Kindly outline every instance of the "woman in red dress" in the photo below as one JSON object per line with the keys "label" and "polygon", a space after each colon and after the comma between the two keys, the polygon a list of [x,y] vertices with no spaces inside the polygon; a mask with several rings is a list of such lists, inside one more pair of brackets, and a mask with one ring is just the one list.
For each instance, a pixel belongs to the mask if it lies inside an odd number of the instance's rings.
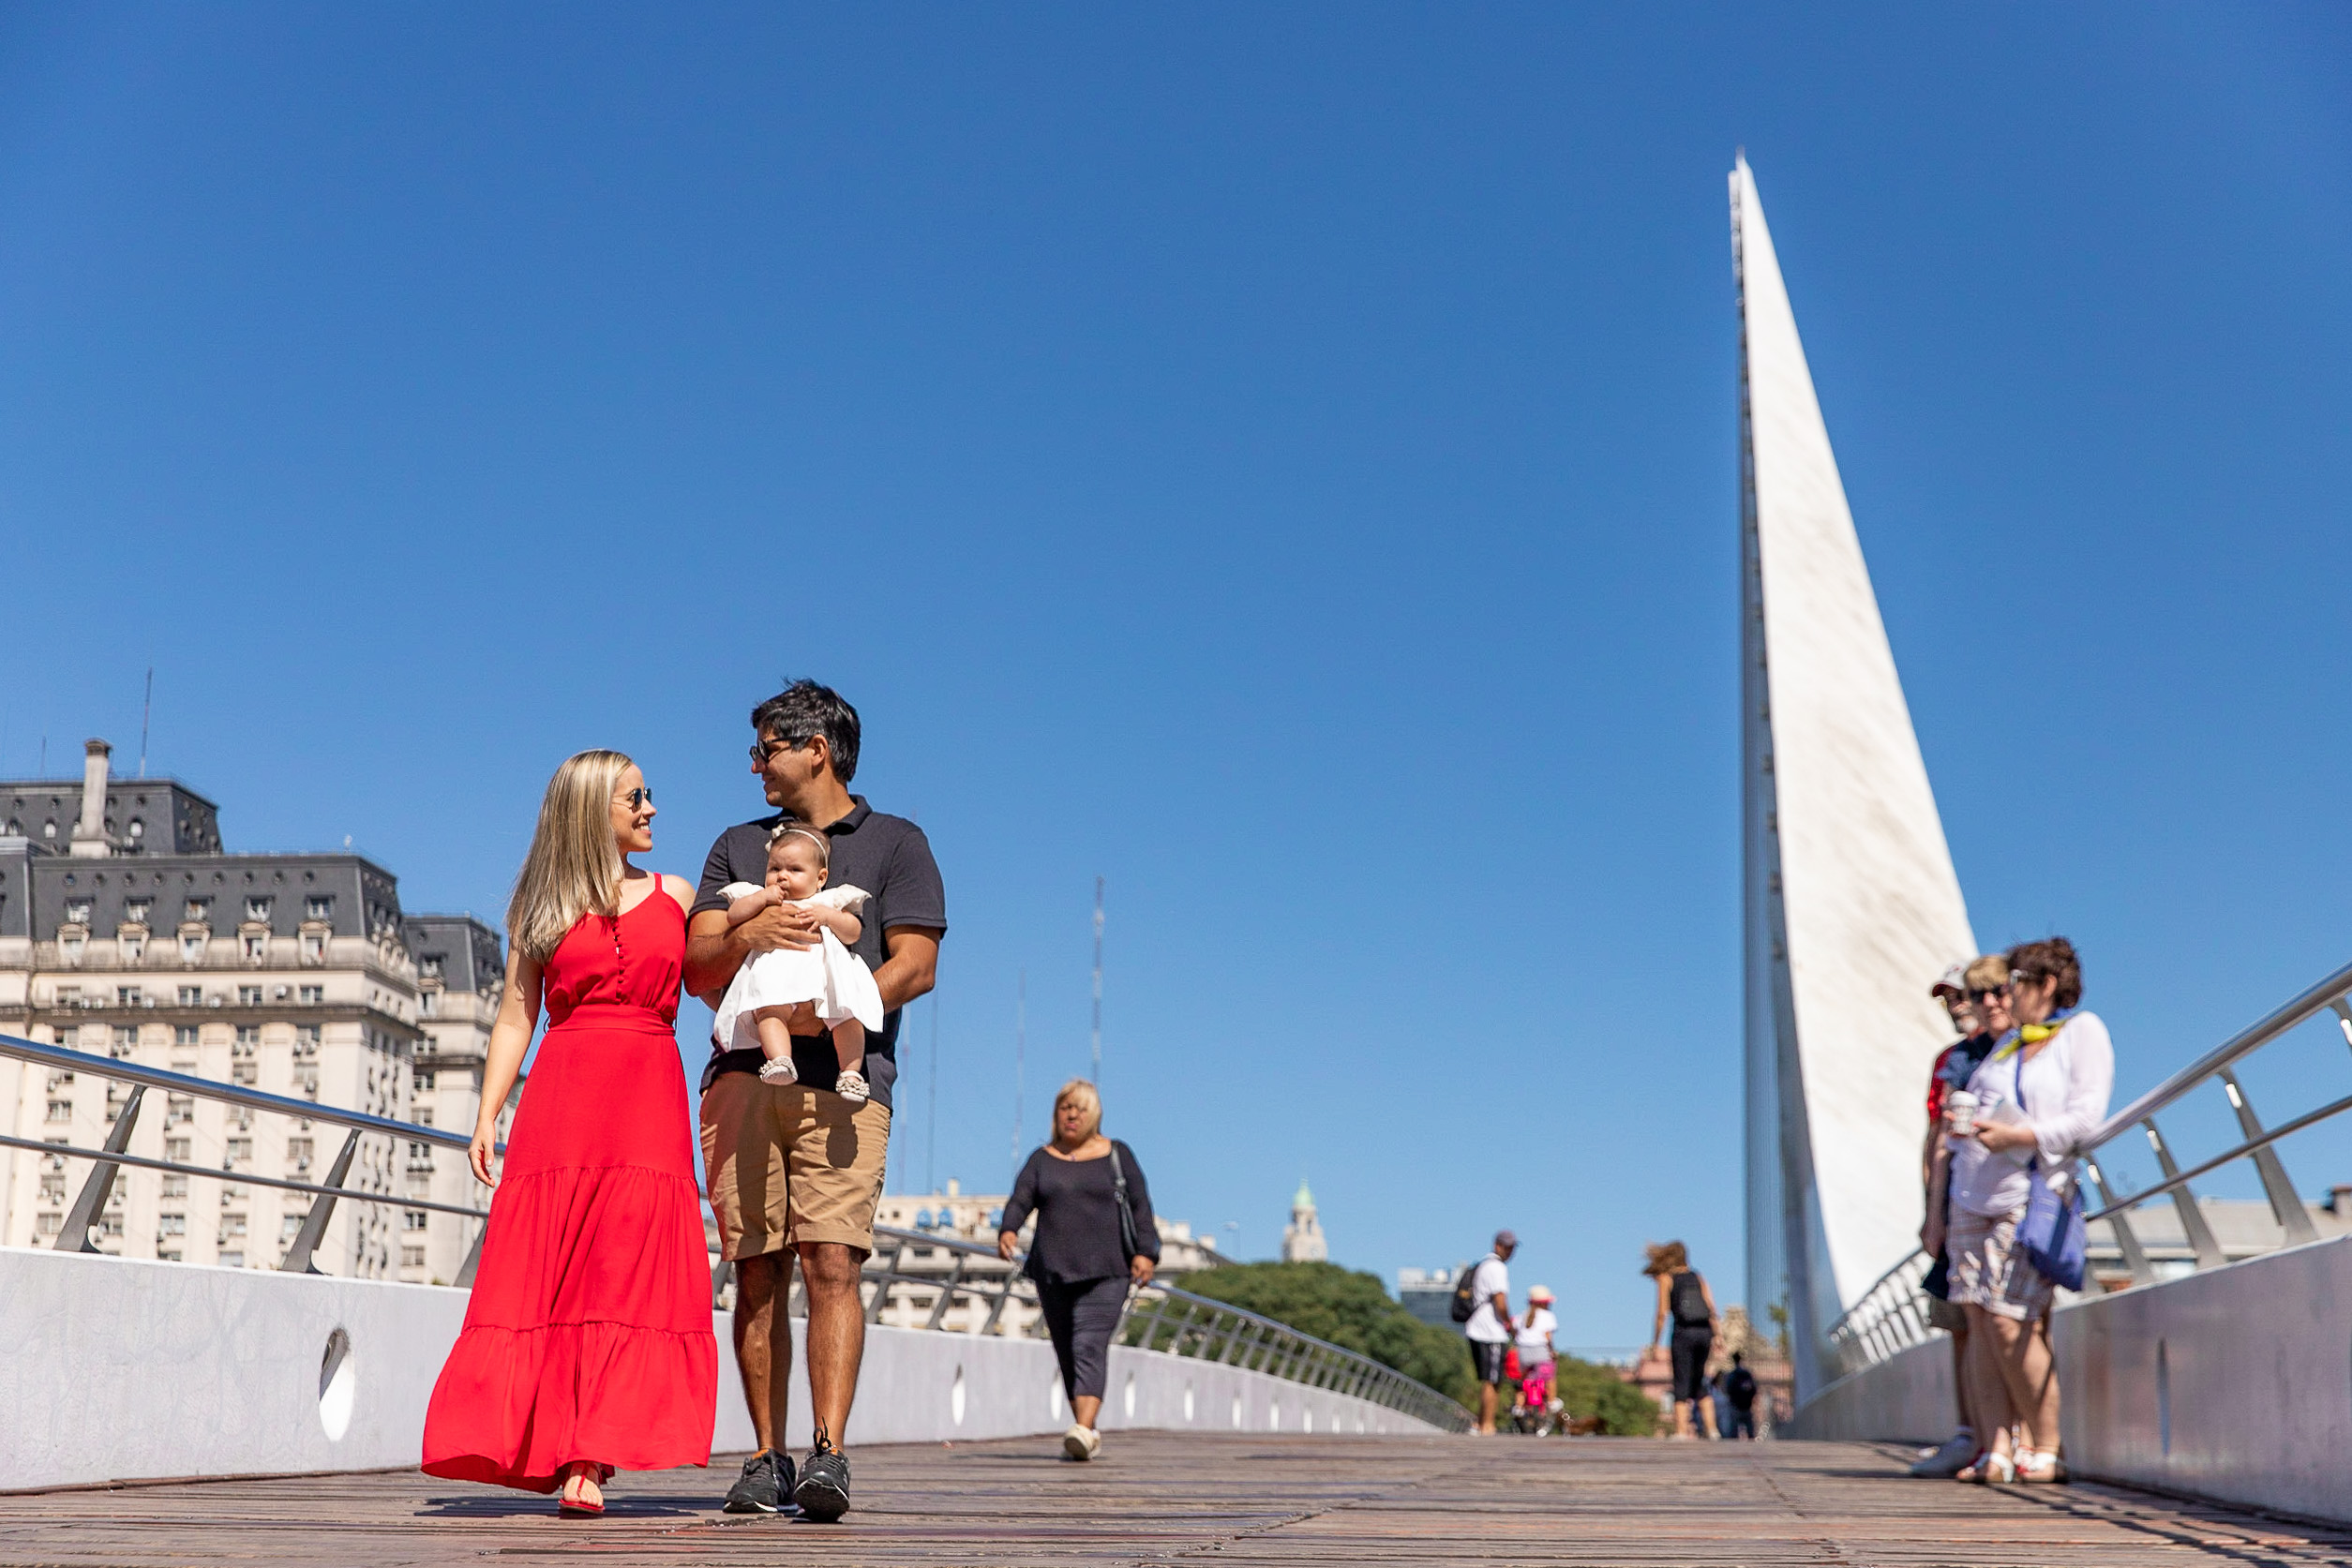
{"label": "woman in red dress", "polygon": [[[653,806],[638,768],[616,751],[587,751],[567,760],[551,780],[508,913],[511,963],[490,1041],[471,1162],[477,1177],[496,1189],[464,1327],[439,1378],[427,1413],[422,1467],[430,1475],[562,1494],[562,1513],[601,1513],[601,1484],[616,1471],[708,1465],[715,1412],[716,1358],[707,1256],[682,1070],[674,1037],[691,883],[631,867],[628,856],[651,850]],[[549,1024],[511,1128],[502,1173],[491,1172],[496,1116],[517,1077],[544,1000]]]}

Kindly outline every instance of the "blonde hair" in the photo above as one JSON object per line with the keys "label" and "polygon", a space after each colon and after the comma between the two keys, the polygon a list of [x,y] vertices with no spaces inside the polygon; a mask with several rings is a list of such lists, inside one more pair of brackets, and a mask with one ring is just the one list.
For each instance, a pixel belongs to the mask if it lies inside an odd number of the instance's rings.
{"label": "blonde hair", "polygon": [[1084,1079],[1072,1079],[1064,1084],[1055,1097],[1054,1109],[1057,1121],[1059,1110],[1065,1102],[1076,1102],[1088,1119],[1080,1133],[1081,1138],[1090,1138],[1100,1131],[1102,1111],[1099,1094],[1094,1084]]}
{"label": "blonde hair", "polygon": [[590,750],[575,754],[559,767],[546,789],[532,845],[518,874],[507,912],[507,928],[515,951],[543,963],[584,914],[614,912],[624,867],[610,818],[611,801],[619,778],[635,764],[628,755],[612,750]]}
{"label": "blonde hair", "polygon": [[1684,1243],[1678,1240],[1661,1244],[1649,1244],[1646,1247],[1647,1262],[1641,1272],[1646,1276],[1664,1276],[1688,1269],[1687,1252]]}
{"label": "blonde hair", "polygon": [[772,829],[768,841],[768,853],[772,854],[787,837],[798,835],[810,841],[817,847],[820,859],[820,865],[830,871],[830,843],[827,835],[798,821],[786,820]]}

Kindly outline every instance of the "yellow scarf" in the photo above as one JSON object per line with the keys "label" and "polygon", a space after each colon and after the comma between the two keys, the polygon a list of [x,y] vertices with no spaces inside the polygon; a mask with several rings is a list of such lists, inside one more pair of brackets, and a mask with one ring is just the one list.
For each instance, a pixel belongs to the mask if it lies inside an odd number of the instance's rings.
{"label": "yellow scarf", "polygon": [[2002,1060],[2028,1045],[2036,1044],[2054,1037],[2061,1031],[2069,1019],[2062,1018],[2044,1023],[2024,1024],[2018,1027],[2015,1037],[1997,1049],[1990,1059],[1996,1062]]}

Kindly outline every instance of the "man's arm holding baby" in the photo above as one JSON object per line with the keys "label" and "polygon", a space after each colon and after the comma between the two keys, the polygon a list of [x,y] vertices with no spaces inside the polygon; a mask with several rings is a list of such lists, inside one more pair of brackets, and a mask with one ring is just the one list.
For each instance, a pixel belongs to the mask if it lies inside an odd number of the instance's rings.
{"label": "man's arm holding baby", "polygon": [[706,910],[695,915],[690,922],[683,978],[687,992],[715,1006],[715,997],[724,991],[744,961],[758,951],[816,947],[821,939],[821,929],[810,909],[787,903],[767,907],[739,923],[732,923],[732,910]]}

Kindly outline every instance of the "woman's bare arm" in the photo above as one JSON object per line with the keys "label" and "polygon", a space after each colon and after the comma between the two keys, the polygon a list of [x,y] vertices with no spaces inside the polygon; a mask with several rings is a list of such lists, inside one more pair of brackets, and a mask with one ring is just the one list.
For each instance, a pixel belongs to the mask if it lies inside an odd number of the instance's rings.
{"label": "woman's bare arm", "polygon": [[1662,1335],[1668,1314],[1670,1287],[1668,1276],[1661,1274],[1654,1277],[1657,1286],[1657,1303],[1655,1316],[1650,1349],[1655,1349]]}
{"label": "woman's bare arm", "polygon": [[470,1163],[478,1180],[490,1187],[498,1185],[490,1164],[496,1140],[496,1120],[516,1083],[538,1021],[542,998],[544,972],[541,963],[511,948],[505,984],[487,1046],[480,1107],[470,1153]]}

